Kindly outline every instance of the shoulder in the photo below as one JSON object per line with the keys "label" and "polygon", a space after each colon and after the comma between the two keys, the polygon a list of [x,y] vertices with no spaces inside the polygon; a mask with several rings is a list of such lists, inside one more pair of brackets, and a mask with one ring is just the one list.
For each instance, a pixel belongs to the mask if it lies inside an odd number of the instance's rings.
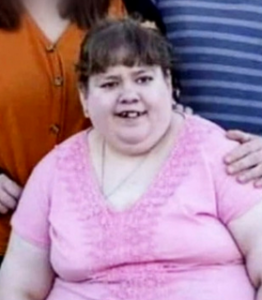
{"label": "shoulder", "polygon": [[207,151],[212,151],[213,155],[215,153],[221,152],[222,154],[227,152],[231,150],[238,145],[238,143],[230,140],[226,137],[226,132],[223,128],[216,124],[210,121],[205,119],[198,116],[195,116],[191,117],[191,126],[196,135],[198,135],[202,145],[202,148],[206,150]]}
{"label": "shoulder", "polygon": [[189,135],[188,140],[189,144],[193,143],[195,144],[206,161],[212,165],[224,165],[224,157],[240,144],[230,140],[226,136],[226,131],[222,128],[216,124],[212,122],[198,116],[194,116],[189,118],[188,123],[189,130],[188,128]]}
{"label": "shoulder", "polygon": [[82,131],[79,133],[74,135],[55,147],[52,151],[47,154],[38,164],[33,172],[39,172],[39,171],[43,172],[50,174],[55,174],[55,171],[62,166],[66,167],[67,164],[79,158],[79,153],[84,151],[84,145],[87,134],[87,131]]}
{"label": "shoulder", "polygon": [[[0,55],[6,54],[11,51],[12,53],[12,49],[15,49],[18,45],[20,37],[20,33],[16,32],[11,32],[1,29],[0,30],[0,46],[1,44],[0,51]],[[17,52],[17,49],[16,50]]]}
{"label": "shoulder", "polygon": [[15,55],[17,56],[25,46],[25,41],[27,41],[29,37],[28,36],[28,28],[27,24],[23,21],[18,29],[12,30],[10,30],[0,29],[0,46],[1,44],[0,51],[0,55],[2,56],[6,54],[10,57],[10,56]]}
{"label": "shoulder", "polygon": [[[23,35],[26,30],[27,32],[27,27],[26,25],[25,18],[22,18],[22,21],[20,26],[19,27],[19,28],[12,30],[8,30],[1,28],[0,29],[0,42],[5,41],[3,42],[9,41],[18,40],[16,39]],[[2,47],[2,44],[1,45]]]}
{"label": "shoulder", "polygon": [[87,142],[88,131],[86,130],[84,130],[74,135],[67,139],[63,142],[55,147],[55,149],[53,150],[57,157],[60,157],[64,155],[67,155],[73,152],[75,153],[81,149],[82,149],[85,143],[86,140]]}

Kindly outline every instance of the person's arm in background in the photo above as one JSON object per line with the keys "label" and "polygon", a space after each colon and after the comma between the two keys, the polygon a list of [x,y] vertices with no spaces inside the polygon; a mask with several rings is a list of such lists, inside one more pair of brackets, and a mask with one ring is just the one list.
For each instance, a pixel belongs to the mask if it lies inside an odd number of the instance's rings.
{"label": "person's arm in background", "polygon": [[0,300],[44,300],[48,295],[52,286],[54,275],[50,265],[48,249],[38,247],[28,243],[15,234],[12,234],[7,253],[0,271]]}
{"label": "person's arm in background", "polygon": [[[251,281],[257,291],[255,300],[262,300],[262,224],[261,220],[262,212],[262,204],[258,204],[257,206],[239,218],[230,222],[228,225],[228,227],[239,247],[245,257],[246,265],[247,270]],[[262,193],[261,196],[262,199]]]}

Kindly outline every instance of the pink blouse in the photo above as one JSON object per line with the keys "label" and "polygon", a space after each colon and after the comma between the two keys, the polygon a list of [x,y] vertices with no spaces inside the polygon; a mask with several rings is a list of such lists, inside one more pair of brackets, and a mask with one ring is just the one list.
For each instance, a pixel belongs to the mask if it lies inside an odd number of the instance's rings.
{"label": "pink blouse", "polygon": [[198,117],[188,117],[186,123],[177,143],[169,157],[145,194],[130,208],[120,213],[108,206],[101,192],[92,167],[85,132],[76,135],[56,148],[36,167],[25,190],[18,209],[13,218],[12,225],[15,232],[27,241],[50,252],[50,258],[53,268],[57,275],[53,288],[46,300],[222,300],[254,300],[254,290],[246,274],[243,258],[227,229],[227,224],[242,215],[262,200],[261,191],[257,190],[251,185],[240,185],[231,177],[226,174],[223,158],[236,144],[226,139],[224,131],[215,125]]}

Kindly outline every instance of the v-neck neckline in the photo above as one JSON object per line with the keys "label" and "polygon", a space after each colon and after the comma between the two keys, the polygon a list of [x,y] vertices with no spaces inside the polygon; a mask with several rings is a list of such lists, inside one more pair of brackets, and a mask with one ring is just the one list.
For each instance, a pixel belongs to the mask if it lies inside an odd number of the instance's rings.
{"label": "v-neck neckline", "polygon": [[99,182],[94,166],[91,159],[91,154],[89,138],[90,131],[86,132],[86,134],[82,135],[81,145],[83,146],[82,151],[84,163],[85,174],[88,176],[95,193],[97,199],[93,199],[93,201],[97,201],[97,203],[103,211],[113,215],[119,215],[121,216],[135,211],[144,205],[148,205],[146,199],[150,199],[150,195],[153,194],[156,189],[158,189],[159,184],[162,180],[164,175],[170,167],[170,161],[174,159],[180,160],[178,156],[179,149],[182,149],[184,144],[186,140],[192,118],[190,117],[185,117],[185,121],[176,138],[174,138],[173,145],[167,157],[164,161],[146,189],[139,198],[134,201],[124,209],[118,209],[111,203],[106,199],[106,197],[102,191]]}
{"label": "v-neck neckline", "polygon": [[39,38],[44,44],[46,46],[54,45],[58,47],[59,45],[63,43],[63,40],[65,40],[72,30],[75,29],[76,25],[74,23],[70,22],[68,25],[57,40],[54,42],[49,39],[44,32],[37,23],[34,19],[30,14],[31,13],[27,12],[25,14],[25,18],[26,20],[37,34],[37,35]]}

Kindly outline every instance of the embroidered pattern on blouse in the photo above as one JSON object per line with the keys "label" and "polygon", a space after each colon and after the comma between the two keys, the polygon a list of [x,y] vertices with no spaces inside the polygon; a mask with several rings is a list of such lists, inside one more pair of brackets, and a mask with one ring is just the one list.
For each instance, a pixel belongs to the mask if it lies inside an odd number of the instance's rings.
{"label": "embroidered pattern on blouse", "polygon": [[[165,275],[162,269],[150,266],[141,268],[133,267],[135,276],[130,271],[130,267],[126,268],[129,262],[141,263],[144,257],[153,262],[155,258],[152,250],[155,244],[154,235],[161,213],[161,209],[173,195],[185,177],[189,174],[192,167],[195,163],[202,135],[199,131],[199,122],[193,118],[189,118],[179,139],[179,143],[172,151],[168,159],[153,182],[149,189],[140,200],[129,209],[122,212],[114,212],[108,208],[98,187],[94,182],[90,162],[85,158],[88,154],[84,145],[83,133],[79,135],[73,145],[64,146],[59,149],[57,168],[60,174],[60,179],[66,188],[68,195],[67,199],[77,216],[83,227],[83,245],[86,249],[86,256],[91,260],[94,267],[89,270],[92,281],[107,283],[108,289],[113,297],[112,299],[135,300],[145,299],[150,300],[156,299],[155,290],[150,288],[160,286],[163,293],[163,287],[168,281],[169,276]],[[150,290],[154,290],[154,294],[150,295]],[[114,236],[117,228],[117,238]],[[152,252],[152,258],[148,254]],[[171,292],[166,289],[166,293]]]}

